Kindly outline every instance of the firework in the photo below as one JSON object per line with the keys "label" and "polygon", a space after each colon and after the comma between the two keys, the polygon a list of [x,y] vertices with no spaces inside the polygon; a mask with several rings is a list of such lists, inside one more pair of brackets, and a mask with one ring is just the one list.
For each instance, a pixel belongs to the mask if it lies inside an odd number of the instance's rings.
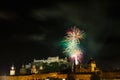
{"label": "firework", "polygon": [[74,27],[68,30],[65,37],[64,44],[65,45],[64,48],[64,53],[66,53],[66,54],[70,59],[73,63],[74,60],[75,64],[77,64],[82,61],[82,54],[83,54],[79,46],[81,38],[82,40],[83,38],[83,32],[79,30],[81,29],[79,29],[74,26]]}

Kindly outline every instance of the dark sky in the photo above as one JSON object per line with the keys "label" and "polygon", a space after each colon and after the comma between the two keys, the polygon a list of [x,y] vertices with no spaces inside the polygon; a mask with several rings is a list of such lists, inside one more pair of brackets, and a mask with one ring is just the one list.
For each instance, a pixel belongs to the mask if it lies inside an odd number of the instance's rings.
{"label": "dark sky", "polygon": [[63,50],[62,52],[62,47],[59,46],[60,41],[64,38],[66,30],[71,27],[75,25],[81,29],[86,33],[85,38],[82,42],[84,54],[84,61],[88,60],[91,56],[95,59],[98,66],[99,67],[103,69],[108,69],[120,67],[120,35],[120,14],[119,7],[120,9],[119,3],[114,0],[114,2],[109,1],[105,0],[104,1],[98,0],[99,1],[93,0],[88,0],[90,1],[85,0],[81,1],[68,1],[64,2],[60,1],[47,1],[35,0],[26,2],[21,0],[16,2],[14,1],[8,1],[0,2],[0,55],[1,53],[0,60],[0,70],[0,74],[4,74],[8,72],[10,66],[13,64],[18,68],[22,64],[31,62],[34,58],[37,59],[41,59],[46,58],[50,56],[57,56],[64,57]]}

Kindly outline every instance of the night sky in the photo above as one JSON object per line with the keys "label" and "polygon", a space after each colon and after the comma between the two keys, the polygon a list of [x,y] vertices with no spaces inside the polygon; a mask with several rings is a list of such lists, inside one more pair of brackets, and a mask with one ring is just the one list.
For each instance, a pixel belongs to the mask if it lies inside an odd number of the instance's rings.
{"label": "night sky", "polygon": [[84,59],[83,62],[87,62],[91,57],[95,59],[96,62],[98,67],[102,69],[111,69],[120,67],[120,16],[119,7],[120,9],[119,3],[114,0],[114,2],[109,1],[105,0],[104,1],[98,0],[88,0],[90,1],[85,0],[77,2],[75,1],[68,1],[64,2],[60,1],[47,1],[35,0],[26,2],[21,0],[16,2],[14,1],[5,1],[0,2],[0,55],[0,74],[4,74],[9,72],[9,69],[12,64],[14,64],[18,70],[21,64],[25,64],[30,62],[34,59],[45,59],[50,56],[55,56],[66,57],[63,53],[62,48],[59,43],[64,37],[67,30],[68,29],[73,26],[76,26],[85,32],[85,36],[84,40],[81,41],[83,48]]}

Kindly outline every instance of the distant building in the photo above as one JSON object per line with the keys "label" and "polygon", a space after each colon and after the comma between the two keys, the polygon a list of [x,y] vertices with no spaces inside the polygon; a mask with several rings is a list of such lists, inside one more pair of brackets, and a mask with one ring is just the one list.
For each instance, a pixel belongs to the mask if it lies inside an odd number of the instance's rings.
{"label": "distant building", "polygon": [[[67,58],[61,59],[57,56],[58,57],[48,57],[45,61],[44,59],[40,60],[38,60],[34,59],[33,62],[29,63],[28,65],[22,66],[22,68],[20,70],[20,74],[25,74],[27,69],[27,72],[28,70],[27,74],[37,74],[41,73],[54,72],[66,72],[70,71],[68,72],[80,73],[84,73],[99,72],[100,70],[100,69],[96,67],[96,65],[95,60],[91,58],[88,63],[89,64],[83,64],[81,63],[75,64],[75,61],[74,63],[68,62]],[[26,66],[26,70],[25,68]]]}
{"label": "distant building", "polygon": [[[94,59],[91,58],[88,63],[89,64],[84,64],[80,63],[76,64],[74,63],[76,62],[72,63],[67,60],[67,58],[61,59],[57,56],[58,57],[49,57],[45,60],[38,60],[34,59],[33,62],[32,62],[27,65],[22,65],[20,69],[20,76],[12,76],[15,75],[15,68],[12,64],[12,66],[10,70],[10,74],[11,76],[6,77],[6,80],[70,80],[68,79],[73,80],[91,80],[92,77],[93,79],[97,77],[97,79],[96,80],[100,79],[99,76],[103,77],[103,79],[106,74],[104,74],[104,75],[100,73],[99,75],[99,72],[102,71],[98,68],[97,67]],[[3,78],[5,76],[1,76],[3,77],[0,77],[0,80]],[[94,74],[95,72],[95,76]],[[22,76],[23,75],[25,76]]]}
{"label": "distant building", "polygon": [[[43,59],[39,60],[34,59],[33,62],[29,63],[30,64],[25,65],[26,69],[28,72],[27,74],[34,74],[44,72],[49,72],[53,71],[51,72],[58,71],[62,71],[68,67],[69,65],[68,66],[68,61],[66,57],[64,58],[60,58],[57,56],[55,57],[48,57],[47,59]],[[53,69],[54,68],[56,69]]]}
{"label": "distant building", "polygon": [[85,64],[80,64],[74,65],[74,72],[77,73],[87,73],[94,72],[98,72],[102,71],[98,68],[96,66],[95,60],[91,58],[87,65],[87,67],[81,66]]}
{"label": "distant building", "polygon": [[47,63],[58,62],[62,62],[66,63],[67,62],[67,58],[65,56],[65,59],[60,59],[59,56],[55,56],[57,57],[48,57],[45,61],[44,59],[40,60],[39,60],[34,59],[33,62],[35,63],[39,63],[37,62],[42,63]]}

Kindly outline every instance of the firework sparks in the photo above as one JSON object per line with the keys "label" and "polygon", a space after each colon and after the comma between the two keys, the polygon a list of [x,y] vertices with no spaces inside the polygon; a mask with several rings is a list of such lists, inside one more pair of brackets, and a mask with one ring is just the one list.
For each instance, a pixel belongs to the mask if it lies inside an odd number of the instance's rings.
{"label": "firework sparks", "polygon": [[81,38],[82,40],[83,38],[83,32],[79,30],[81,29],[79,29],[74,26],[74,27],[69,30],[66,34],[67,34],[65,37],[64,44],[65,44],[64,48],[65,47],[64,51],[69,58],[70,56],[71,61],[73,62],[74,60],[75,64],[77,64],[82,61],[82,52],[79,46]]}

